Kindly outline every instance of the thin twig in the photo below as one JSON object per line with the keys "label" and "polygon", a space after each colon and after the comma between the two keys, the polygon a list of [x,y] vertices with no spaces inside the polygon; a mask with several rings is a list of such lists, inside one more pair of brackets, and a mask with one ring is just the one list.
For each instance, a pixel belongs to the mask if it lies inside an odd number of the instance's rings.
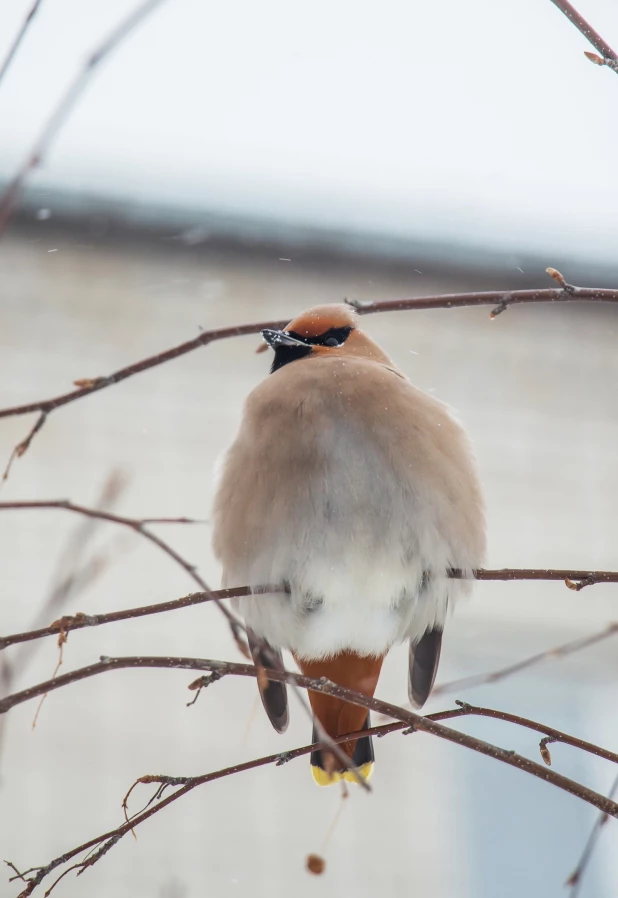
{"label": "thin twig", "polygon": [[[612,816],[618,817],[618,804],[595,792],[529,759],[441,725],[411,711],[345,688],[324,678],[314,679],[290,671],[265,669],[240,663],[181,657],[133,656],[115,658],[103,657],[101,661],[28,688],[0,700],[0,714],[5,713],[17,705],[43,694],[87,678],[119,669],[148,669],[153,668],[194,670],[216,672],[222,677],[231,675],[254,678],[265,675],[269,680],[294,684],[298,687],[333,696],[342,700],[380,713],[405,723],[413,730],[425,732],[488,756],[542,779],[584,800]],[[482,709],[470,709],[466,712],[517,722],[520,720],[514,716]],[[565,741],[573,738],[540,724],[521,718],[524,726],[529,726],[549,735],[564,736]],[[588,751],[591,744],[578,739],[577,746]],[[595,746],[597,754],[606,757],[613,754]],[[199,683],[193,683],[195,689]]]}
{"label": "thin twig", "polygon": [[[0,656],[0,695],[7,695],[13,687],[13,679],[12,670],[7,656]],[[7,729],[8,721],[6,717],[0,720],[0,762],[2,759],[2,753],[4,745],[4,737]]]}
{"label": "thin twig", "polygon": [[50,147],[102,60],[111,54],[132,31],[160,4],[163,0],[148,0],[132,11],[88,57],[60,100],[35,142],[32,148],[0,198],[0,238],[6,229],[29,174],[41,165]]}
{"label": "thin twig", "polygon": [[229,589],[213,590],[209,592],[196,592],[175,600],[104,614],[86,614],[79,612],[75,615],[61,617],[50,626],[5,637],[0,637],[0,651],[12,645],[42,638],[63,632],[67,633],[87,627],[97,626],[183,608],[211,601],[251,595],[252,591],[244,586],[236,589]]}
{"label": "thin twig", "polygon": [[597,57],[593,54],[585,52],[587,58],[599,65],[606,65],[618,74],[618,55],[588,22],[583,17],[573,6],[568,0],[551,0],[557,7],[572,23],[589,42],[602,54],[602,58]]}
{"label": "thin twig", "polygon": [[24,39],[41,4],[42,0],[35,0],[25,17],[19,30],[16,35],[0,68],[0,84],[7,72],[21,44]]}
{"label": "thin twig", "polygon": [[[585,301],[618,303],[618,289],[576,287],[567,283],[560,273],[551,267],[547,272],[560,284],[559,288],[548,289],[451,294],[369,303],[354,306],[360,315],[401,311],[456,308],[487,305],[495,306],[491,318],[511,305],[532,303]],[[212,329],[201,333],[193,339],[167,350],[122,368],[108,376],[81,378],[75,381],[79,389],[52,398],[16,406],[0,409],[0,418],[19,416],[36,412],[47,415],[65,405],[118,383],[141,372],[165,363],[218,340],[254,334],[266,329],[279,329],[289,324],[289,319],[270,321]],[[34,434],[27,436],[28,446]],[[44,420],[36,426],[38,431],[42,425]]]}
{"label": "thin twig", "polygon": [[[174,600],[107,613],[66,615],[55,621],[49,626],[0,637],[0,651],[12,645],[36,640],[64,632],[68,633],[72,631],[176,610],[212,601],[254,595],[259,602],[259,594],[285,591],[282,586],[266,585],[254,588],[244,586],[226,589],[196,592]],[[479,569],[473,572],[474,579],[489,581],[562,581],[581,582],[585,580],[587,585],[603,583],[618,583],[618,571],[602,571],[518,569]],[[618,624],[611,624],[600,633],[539,654],[499,671],[458,680],[436,687],[433,694],[455,691],[486,682],[492,682],[517,671],[553,654],[564,655],[584,648],[613,634]],[[460,578],[461,572],[453,570],[448,573],[451,578]],[[0,512],[4,506],[0,502]]]}
{"label": "thin twig", "polygon": [[[57,564],[55,572],[52,576],[52,588],[31,623],[32,628],[38,628],[59,611],[67,601],[88,585],[101,574],[105,566],[103,559],[98,555],[81,564],[81,559],[89,542],[101,521],[88,516],[79,522],[79,526],[71,534]],[[10,662],[6,661],[2,666],[2,681],[0,694],[7,694],[11,689],[16,676],[22,672],[37,647],[28,641],[12,657]],[[112,472],[105,482],[95,507],[103,511],[111,509],[118,499],[124,487],[124,479],[116,472]],[[0,726],[0,763],[4,742],[4,726],[7,721],[1,721]],[[61,653],[63,643],[67,637],[67,633],[61,630],[57,631]]]}
{"label": "thin twig", "polygon": [[[505,301],[507,305],[580,301],[618,303],[618,289],[583,288],[575,287],[573,293],[568,293],[561,289],[547,288],[548,289],[451,294],[374,302],[360,307],[357,312],[362,315],[391,312],[458,308],[474,306],[492,306]],[[91,385],[48,399],[11,407],[0,409],[0,418],[19,416],[36,412],[51,412],[69,403],[119,383],[130,377],[172,360],[211,343],[219,340],[255,334],[265,329],[279,329],[286,326],[292,318],[288,318],[213,329],[201,333],[196,337],[186,342],[130,365],[104,377],[94,378]]]}
{"label": "thin twig", "polygon": [[194,524],[203,522],[196,519],[186,517],[150,518],[131,518],[111,513],[102,508],[85,506],[66,500],[24,500],[26,501],[0,502],[0,510],[27,510],[31,509],[46,510],[67,510],[91,518],[127,526],[137,532],[143,532],[144,525],[155,523]]}
{"label": "thin twig", "polygon": [[[308,746],[256,759],[201,776],[185,777],[161,775],[145,775],[136,780],[125,795],[122,804],[126,819],[125,823],[65,853],[44,866],[27,870],[20,874],[14,864],[9,863],[19,879],[28,883],[26,889],[21,892],[19,898],[27,898],[46,876],[56,869],[84,852],[89,852],[85,859],[72,865],[53,883],[52,888],[71,870],[78,869],[78,876],[88,867],[95,863],[128,832],[133,832],[137,826],[196,787],[218,779],[270,764],[281,765],[323,746],[320,742]],[[428,725],[435,724],[439,721],[478,714],[497,717],[501,713],[460,703],[460,708],[435,713],[418,719]],[[158,788],[143,810],[129,817],[127,813],[127,801],[134,788],[139,784],[157,783]],[[439,727],[455,738],[445,737],[478,750],[483,750],[462,740],[461,736],[491,750],[482,752],[510,763],[515,759],[522,761],[526,759],[473,739],[446,727]],[[410,726],[406,720],[348,734],[339,737],[333,741],[338,743],[369,735],[381,737]],[[582,789],[613,807],[609,812],[618,815],[618,805],[594,793],[563,777],[554,778],[541,777],[564,789],[565,783]],[[544,725],[511,715],[500,717],[545,733],[548,729]],[[308,687],[324,692],[326,685],[334,686],[321,680]],[[163,790],[168,786],[179,786],[178,790],[166,798],[162,798]],[[350,696],[362,701],[357,702],[366,705],[365,696],[345,690]],[[553,731],[561,737],[561,741],[569,742],[573,737]],[[599,749],[587,742],[576,747]],[[411,731],[422,730],[422,726],[413,723]],[[29,879],[24,878],[31,873],[36,874]],[[299,681],[308,679],[296,675]],[[581,740],[574,740],[569,744],[577,744]],[[514,763],[519,769],[523,769],[520,763]],[[386,704],[372,700],[374,704]],[[95,848],[95,854],[89,854]],[[257,676],[257,669],[252,672]]]}
{"label": "thin twig", "polygon": [[[220,598],[251,594],[251,590],[245,587],[214,593],[206,588],[204,594],[195,594],[175,601],[104,615],[91,616],[79,615],[71,619],[64,617],[47,628],[34,632],[0,638],[0,650],[13,644],[57,632],[67,633],[71,629],[77,629],[180,608],[206,601],[215,601],[218,607],[226,614],[238,646],[243,651],[239,629],[244,630],[244,625],[221,604]],[[169,554],[197,579],[194,568],[190,565],[165,543],[145,529],[141,521],[108,514],[61,500],[49,502],[0,503],[0,510],[12,508],[59,508],[104,519],[130,527],[148,538]],[[618,581],[618,572],[548,571],[544,579],[564,580],[566,575],[576,580],[585,579],[587,583]],[[516,579],[515,569],[505,569],[495,572],[477,571],[475,575],[480,579]],[[541,570],[523,571],[522,579],[541,579]],[[452,577],[462,576],[460,571],[450,571]],[[346,760],[340,751],[335,751],[340,761]],[[320,738],[325,739],[325,734],[319,730]],[[201,578],[196,581],[205,587]],[[265,591],[269,587],[264,587],[259,591]]]}
{"label": "thin twig", "polygon": [[0,481],[0,490],[8,478],[14,461],[22,456],[28,449],[34,437],[42,428],[46,420],[48,413],[42,411],[31,429],[24,439],[17,444],[12,450]]}
{"label": "thin twig", "polygon": [[[520,580],[533,581],[563,581],[572,590],[579,591],[584,587],[601,583],[607,583],[618,582],[618,572],[612,571],[597,571],[554,569],[529,569],[508,568],[504,569],[479,569],[474,572],[474,577],[479,580],[504,581]],[[449,575],[456,577],[461,577],[460,571],[452,570]]]}
{"label": "thin twig", "polygon": [[[92,514],[83,518],[75,530],[71,532],[66,545],[57,563],[55,572],[51,579],[53,585],[48,595],[32,621],[32,630],[42,627],[52,616],[56,616],[70,598],[74,597],[77,591],[90,583],[102,570],[101,558],[95,557],[80,566],[82,556],[101,523],[101,519]],[[110,512],[118,501],[125,487],[125,480],[119,472],[115,471],[106,478],[99,496],[93,508],[93,512]],[[13,657],[12,667],[14,673],[23,668],[31,652],[27,647]],[[57,633],[63,632],[60,628]]]}
{"label": "thin twig", "polygon": [[[184,783],[184,787],[153,807],[150,805],[162,794],[160,789],[147,804],[146,809],[150,808],[128,818],[127,824],[105,833],[65,853],[43,867],[30,868],[21,874],[11,862],[5,862],[18,874],[10,880],[18,879],[29,883],[28,888],[20,894],[19,898],[24,898],[32,892],[41,881],[55,869],[85,851],[95,848],[102,843],[108,844],[113,840],[117,841],[129,831],[177,799],[198,786],[227,776],[270,764],[281,766],[298,757],[308,754],[324,745],[318,742],[296,749],[260,758],[198,777],[173,777],[148,775],[137,780],[129,790],[122,803],[124,808],[130,793],[139,782]],[[380,737],[405,728],[409,724],[398,722],[367,729],[332,739],[333,743],[340,744],[353,738],[374,735]],[[431,719],[441,720],[467,715],[462,708],[431,714]],[[79,868],[82,864],[75,864],[68,871]],[[24,879],[30,873],[37,874],[31,879]]]}
{"label": "thin twig", "polygon": [[[584,873],[589,863],[600,834],[602,826],[608,821],[608,815],[602,812],[597,818],[592,828],[581,856],[575,868],[566,881],[565,885],[570,888],[570,898],[576,898],[580,891],[582,885]],[[607,796],[612,799],[618,790],[618,776],[617,774]]]}
{"label": "thin twig", "polygon": [[610,751],[599,746],[576,737],[571,736],[544,724],[516,715],[503,711],[472,705],[466,702],[456,701],[457,705],[471,715],[491,718],[518,725],[544,734],[550,741],[563,743],[598,756],[613,763],[618,764],[618,753]]}
{"label": "thin twig", "polygon": [[[56,858],[45,866],[32,868],[20,874],[12,863],[7,862],[19,875],[11,878],[23,880],[31,873],[35,874],[28,882],[27,888],[21,892],[18,898],[27,898],[40,883],[53,871],[78,855],[100,846],[107,851],[125,835],[146,820],[170,804],[200,785],[235,774],[272,764],[279,766],[297,757],[308,754],[318,747],[323,747],[320,742],[287,752],[275,754],[238,764],[198,777],[172,777],[149,775],[141,778],[136,782],[185,783],[178,791],[161,800],[156,804],[148,803],[147,809],[134,816],[118,827],[88,841]],[[372,734],[383,735],[402,728],[408,724],[392,724],[360,732],[359,736]],[[94,864],[103,855],[98,851],[86,861],[75,864],[65,872],[75,869],[83,869]],[[332,740],[338,744],[350,740],[350,734]],[[462,716],[462,712],[458,709],[452,712],[442,712],[446,716]],[[161,794],[158,789],[154,798]]]}
{"label": "thin twig", "polygon": [[[227,608],[220,602],[218,597],[212,593],[207,584],[197,572],[196,567],[189,562],[166,542],[146,527],[142,519],[131,518],[73,503],[67,500],[58,500],[38,501],[7,502],[0,502],[0,510],[63,510],[125,526],[145,538],[170,557],[187,572],[190,577],[208,594],[227,619],[234,638],[241,652],[248,657],[248,653],[241,635],[245,628],[241,621]],[[185,523],[194,522],[190,519],[182,518],[175,521]]]}
{"label": "thin twig", "polygon": [[[618,623],[614,622],[609,624],[600,631],[589,636],[579,638],[528,657],[515,663],[496,670],[481,674],[465,677],[437,685],[432,692],[433,696],[456,692],[490,683],[494,683],[530,667],[534,666],[543,661],[558,658],[562,658],[596,644],[618,633]],[[2,644],[0,639],[0,650]]]}

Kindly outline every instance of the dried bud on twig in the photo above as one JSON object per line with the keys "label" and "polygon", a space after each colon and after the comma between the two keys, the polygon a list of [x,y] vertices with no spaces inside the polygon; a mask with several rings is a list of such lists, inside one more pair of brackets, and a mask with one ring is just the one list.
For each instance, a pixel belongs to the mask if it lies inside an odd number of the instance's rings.
{"label": "dried bud on twig", "polygon": [[499,315],[503,313],[508,307],[507,301],[501,301],[495,308],[490,311],[489,318],[493,320]]}
{"label": "dried bud on twig", "polygon": [[586,58],[596,65],[600,66],[604,66],[606,63],[605,59],[594,53],[589,51],[583,51]]}
{"label": "dried bud on twig", "polygon": [[559,284],[563,289],[566,285],[565,277],[556,269],[549,266],[546,270],[547,274]]}
{"label": "dried bud on twig", "polygon": [[325,868],[325,860],[320,856],[316,854],[308,854],[306,861],[306,866],[308,871],[314,875],[322,875]]}
{"label": "dried bud on twig", "polygon": [[540,739],[539,747],[541,756],[544,762],[547,766],[551,766],[552,762],[551,755],[549,750],[547,746],[548,738]]}
{"label": "dried bud on twig", "polygon": [[73,385],[81,389],[92,389],[107,378],[101,377],[95,377],[93,378],[80,378],[73,381]]}

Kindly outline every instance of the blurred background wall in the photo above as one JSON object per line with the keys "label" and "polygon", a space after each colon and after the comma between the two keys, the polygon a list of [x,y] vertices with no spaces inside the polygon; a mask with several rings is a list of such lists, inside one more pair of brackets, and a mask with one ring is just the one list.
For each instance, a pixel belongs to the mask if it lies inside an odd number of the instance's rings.
{"label": "blurred background wall", "polygon": [[[482,0],[433,4],[321,2],[293,9],[274,0],[213,6],[180,0],[164,4],[102,65],[30,186],[9,231],[0,242],[0,406],[13,405],[66,391],[76,378],[101,375],[219,325],[290,316],[317,302],[382,299],[447,292],[551,285],[543,269],[553,264],[572,282],[616,286],[616,86],[613,74],[585,62],[583,39],[549,2],[524,1],[511,9]],[[594,809],[526,775],[423,735],[379,740],[373,795],[352,794],[327,849],[327,874],[317,882],[303,871],[305,854],[319,850],[340,800],[337,790],[316,790],[304,761],[255,771],[203,787],[143,825],[137,843],[127,837],[79,881],[67,877],[58,888],[65,896],[233,896],[249,889],[257,896],[405,893],[457,898],[560,894],[595,818]],[[566,305],[515,307],[491,322],[486,308],[398,313],[365,318],[364,325],[418,386],[452,405],[474,442],[488,499],[489,566],[616,568],[618,321],[615,307]],[[142,773],[196,774],[308,741],[310,725],[296,706],[286,737],[277,737],[262,717],[251,682],[223,680],[187,709],[189,674],[129,671],[80,683],[50,695],[32,732],[33,704],[19,706],[8,717],[0,754],[0,855],[23,867],[42,862],[121,822],[120,801],[131,782]],[[187,515],[207,520],[196,527],[159,527],[214,587],[220,575],[209,548],[213,465],[236,431],[243,399],[268,369],[268,356],[255,354],[259,337],[217,343],[56,412],[11,474],[1,499],[68,498],[94,504],[113,471],[124,481],[115,509],[138,517]],[[99,612],[174,598],[194,588],[184,573],[137,536],[102,524],[82,549],[65,553],[81,524],[64,512],[2,512],[0,631],[24,629],[69,570],[93,560],[99,574],[70,596],[65,612]],[[616,617],[616,586],[598,586],[575,594],[560,584],[480,583],[448,627],[440,675],[442,682],[504,665],[599,629]],[[46,0],[0,91],[0,179],[9,179],[85,55],[133,6],[124,0],[91,4]],[[428,711],[443,709],[456,697],[521,714],[616,749],[614,640],[563,660],[551,660],[502,682],[431,699]],[[199,607],[71,635],[65,650],[65,670],[92,662],[102,654],[176,654],[237,659],[237,652],[215,608]],[[581,894],[609,898],[618,888],[617,833],[606,827]],[[615,774],[610,765],[564,746],[551,746],[554,768],[605,793]],[[469,719],[457,726],[539,760],[536,736],[495,722]],[[406,702],[406,651],[398,648],[388,659],[377,695],[401,704]],[[49,639],[20,666],[16,689],[52,675],[58,651]],[[590,0],[582,10],[609,41],[618,33],[618,9],[608,0]],[[0,7],[0,59],[29,4],[10,0]],[[0,421],[0,448],[4,458],[32,424],[30,418]]]}

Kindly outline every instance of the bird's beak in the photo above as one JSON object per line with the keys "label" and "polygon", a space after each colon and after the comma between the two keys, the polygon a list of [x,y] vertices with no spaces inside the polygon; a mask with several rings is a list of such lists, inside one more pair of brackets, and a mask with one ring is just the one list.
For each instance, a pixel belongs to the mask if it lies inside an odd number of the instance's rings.
{"label": "bird's beak", "polygon": [[306,347],[307,344],[293,337],[284,331],[268,329],[265,329],[260,332],[263,338],[273,349],[277,349],[280,346],[299,346]]}

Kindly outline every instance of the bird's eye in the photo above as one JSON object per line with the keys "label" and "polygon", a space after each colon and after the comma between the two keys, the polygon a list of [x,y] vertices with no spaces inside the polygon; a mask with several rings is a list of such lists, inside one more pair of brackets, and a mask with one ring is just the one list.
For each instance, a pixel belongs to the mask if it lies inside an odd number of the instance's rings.
{"label": "bird's eye", "polygon": [[330,336],[324,340],[324,345],[330,347],[332,347],[340,345],[338,340],[335,336]]}

